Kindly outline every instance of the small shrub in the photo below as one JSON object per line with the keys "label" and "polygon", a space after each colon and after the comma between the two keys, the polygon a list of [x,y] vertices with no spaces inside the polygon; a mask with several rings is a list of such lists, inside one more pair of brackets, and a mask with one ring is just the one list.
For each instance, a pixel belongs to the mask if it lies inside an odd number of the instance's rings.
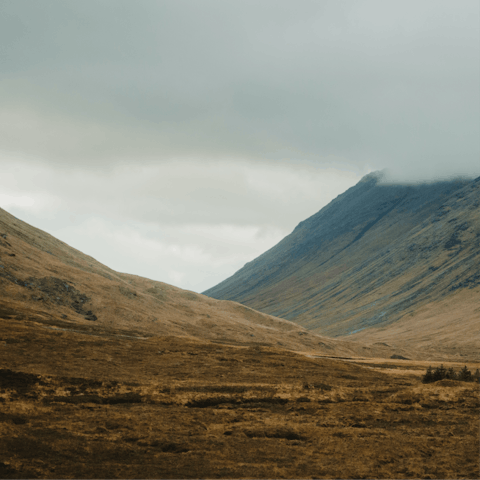
{"label": "small shrub", "polygon": [[455,380],[457,379],[457,375],[454,370],[453,367],[451,367],[447,370],[446,377],[446,378],[451,380]]}
{"label": "small shrub", "polygon": [[467,382],[471,382],[477,379],[480,379],[480,374],[478,368],[473,376],[469,369],[465,366],[461,369],[459,373],[455,373],[454,369],[451,366],[447,371],[442,364],[441,366],[433,370],[431,366],[428,367],[426,372],[422,378],[422,383],[429,383],[434,382],[445,379],[456,380]]}
{"label": "small shrub", "polygon": [[442,365],[441,366],[436,368],[433,372],[433,381],[438,381],[446,378],[447,372],[442,363]]}
{"label": "small shrub", "polygon": [[460,371],[458,377],[459,380],[466,382],[471,382],[474,380],[470,371],[465,365]]}
{"label": "small shrub", "polygon": [[433,371],[431,366],[429,366],[425,374],[422,379],[422,382],[425,383],[430,383],[434,381],[433,378]]}

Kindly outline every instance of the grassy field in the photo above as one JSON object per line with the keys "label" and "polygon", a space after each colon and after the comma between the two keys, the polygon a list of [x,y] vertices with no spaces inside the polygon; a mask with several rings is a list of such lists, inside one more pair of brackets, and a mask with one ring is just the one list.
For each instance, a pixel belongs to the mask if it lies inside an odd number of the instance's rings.
{"label": "grassy field", "polygon": [[[258,345],[238,347],[178,337],[144,337],[133,331],[120,336],[99,326],[83,327],[73,331],[53,322],[0,320],[0,478],[479,478],[479,385],[446,380],[424,386],[419,378],[431,362],[376,359],[336,359],[312,356]],[[471,370],[479,364],[467,363]]]}

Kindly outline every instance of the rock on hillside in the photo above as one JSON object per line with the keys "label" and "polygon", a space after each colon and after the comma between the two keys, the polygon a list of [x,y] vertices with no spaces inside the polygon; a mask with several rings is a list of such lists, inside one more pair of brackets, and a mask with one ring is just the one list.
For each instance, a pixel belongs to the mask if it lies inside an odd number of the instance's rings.
{"label": "rock on hillside", "polygon": [[[231,277],[203,293],[214,298],[235,300],[263,312],[291,320],[315,332],[336,337],[350,335],[363,341],[393,339],[388,333],[400,319],[412,318],[421,313],[425,321],[408,323],[408,328],[396,329],[395,339],[411,346],[421,339],[422,347],[445,347],[471,350],[479,337],[480,247],[480,180],[460,180],[412,185],[395,185],[383,183],[380,173],[367,176],[316,214],[299,224],[292,233],[271,249],[245,266]],[[447,308],[450,313],[437,324],[432,319],[439,307],[444,314]],[[459,303],[465,308],[461,320],[455,316]],[[375,337],[368,336],[374,329]],[[440,328],[442,335],[436,338]]]}

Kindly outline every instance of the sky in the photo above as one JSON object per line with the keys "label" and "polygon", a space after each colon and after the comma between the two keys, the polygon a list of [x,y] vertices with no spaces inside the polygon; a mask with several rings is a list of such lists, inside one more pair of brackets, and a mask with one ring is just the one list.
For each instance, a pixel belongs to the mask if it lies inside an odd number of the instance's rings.
{"label": "sky", "polygon": [[312,215],[371,171],[386,169],[391,180],[405,182],[480,175],[480,3],[476,0],[294,0],[4,0],[0,0],[0,206],[19,218],[51,234],[118,271],[136,274],[199,292],[218,283],[289,234],[299,222]]}

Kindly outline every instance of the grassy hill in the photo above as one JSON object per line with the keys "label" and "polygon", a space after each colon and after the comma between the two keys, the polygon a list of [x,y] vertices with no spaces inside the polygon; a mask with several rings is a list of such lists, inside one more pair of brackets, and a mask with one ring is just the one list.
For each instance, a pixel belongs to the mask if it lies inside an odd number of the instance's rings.
{"label": "grassy hill", "polygon": [[[102,329],[116,335],[143,336],[175,336],[233,345],[256,346],[269,345],[291,350],[312,352],[318,354],[348,356],[364,355],[363,345],[356,342],[338,341],[309,332],[303,327],[289,321],[256,311],[237,302],[217,300],[163,283],[132,275],[117,272],[44,232],[31,226],[0,209],[0,316],[5,319],[31,321],[69,330]],[[378,346],[367,349],[371,353],[387,355],[398,351]]]}

